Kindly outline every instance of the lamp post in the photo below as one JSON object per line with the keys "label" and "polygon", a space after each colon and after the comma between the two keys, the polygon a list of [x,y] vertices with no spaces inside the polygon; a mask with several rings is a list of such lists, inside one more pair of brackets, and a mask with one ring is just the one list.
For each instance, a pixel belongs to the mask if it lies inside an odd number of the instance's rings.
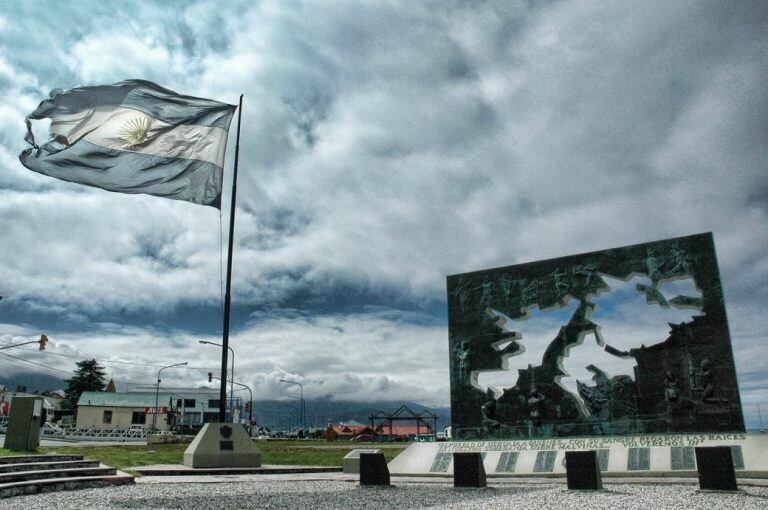
{"label": "lamp post", "polygon": [[[250,387],[242,383],[231,381],[235,384],[242,387],[247,389],[249,391],[250,399],[250,408],[249,421],[251,420],[253,413],[253,400],[252,391]],[[211,375],[212,380],[213,379],[221,379],[219,378]]]}
{"label": "lamp post", "polygon": [[305,420],[304,411],[303,384],[292,380],[281,379],[278,381],[290,384],[298,385],[300,388],[300,398],[301,414],[300,425],[303,429]]}
{"label": "lamp post", "polygon": [[[228,346],[232,359],[231,363],[230,378],[230,419],[234,418],[233,417],[234,381],[234,351],[232,347]],[[199,344],[205,344],[217,346],[222,348],[222,344],[211,342],[209,341],[199,340]]]}
{"label": "lamp post", "polygon": [[[288,408],[295,412],[296,414],[296,421],[297,435],[298,433],[298,429],[300,426],[299,422],[300,420],[299,413],[299,409],[291,405],[287,404],[285,404],[287,408]],[[293,419],[293,414],[290,414],[291,418]]]}
{"label": "lamp post", "polygon": [[286,425],[288,435],[290,435],[291,430],[293,426],[294,415],[290,413],[287,413],[282,415],[283,418],[287,418]]}
{"label": "lamp post", "polygon": [[161,373],[164,369],[169,368],[188,365],[188,362],[183,362],[163,367],[158,370],[156,392],[156,398],[154,410],[153,415],[152,430],[156,432],[156,421],[158,409],[159,399],[159,389],[161,381],[160,377]]}

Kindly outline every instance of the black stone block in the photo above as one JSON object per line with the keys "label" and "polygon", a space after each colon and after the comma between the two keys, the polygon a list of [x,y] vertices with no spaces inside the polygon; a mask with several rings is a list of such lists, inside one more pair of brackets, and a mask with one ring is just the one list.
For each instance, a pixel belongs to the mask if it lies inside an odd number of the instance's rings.
{"label": "black stone block", "polygon": [[598,451],[567,451],[565,453],[568,488],[572,490],[598,490],[602,489],[602,480],[598,455]]}
{"label": "black stone block", "polygon": [[386,461],[383,453],[360,453],[360,485],[390,485],[390,475]]}
{"label": "black stone block", "polygon": [[473,453],[453,453],[454,469],[454,487],[486,487],[486,475],[483,463],[482,454],[475,452]]}
{"label": "black stone block", "polygon": [[732,455],[731,448],[727,446],[719,446],[717,447],[696,447],[695,450],[700,490],[707,490],[733,491],[737,490],[737,485]]}

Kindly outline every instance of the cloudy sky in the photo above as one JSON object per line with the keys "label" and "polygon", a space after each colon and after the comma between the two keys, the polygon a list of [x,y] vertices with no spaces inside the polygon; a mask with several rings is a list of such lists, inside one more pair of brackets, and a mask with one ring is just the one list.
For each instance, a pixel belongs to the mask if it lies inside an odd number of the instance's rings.
{"label": "cloudy sky", "polygon": [[[219,351],[197,340],[221,341],[222,238],[227,236],[228,197],[222,210],[148,196],[122,195],[59,181],[27,171],[17,160],[24,144],[24,118],[52,89],[144,78],[179,92],[234,103],[244,94],[234,260],[232,345],[236,353],[236,378],[253,386],[258,398],[277,398],[293,391],[278,379],[298,379],[308,397],[402,399],[443,406],[449,403],[445,275],[708,231],[715,237],[747,423],[756,425],[756,401],[768,408],[767,332],[768,278],[768,94],[768,3],[747,1],[412,1],[262,1],[236,2],[3,2],[0,11],[0,291],[0,342],[50,336],[49,353],[5,350],[49,369],[2,357],[2,374],[31,369],[71,371],[77,356],[98,358],[123,387],[152,384],[158,366],[187,360],[192,368],[164,371],[164,383],[192,387],[207,381],[206,371],[217,370]],[[225,180],[229,179],[234,145],[231,138]]]}

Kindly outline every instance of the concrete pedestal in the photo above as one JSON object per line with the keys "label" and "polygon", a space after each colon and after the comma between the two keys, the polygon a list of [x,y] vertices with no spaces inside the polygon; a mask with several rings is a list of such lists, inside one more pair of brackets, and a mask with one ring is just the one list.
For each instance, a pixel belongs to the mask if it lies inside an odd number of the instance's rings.
{"label": "concrete pedestal", "polygon": [[738,487],[732,457],[732,450],[728,447],[697,447],[695,450],[698,472],[700,490],[727,491],[736,491]]}
{"label": "concrete pedestal", "polygon": [[479,453],[453,453],[454,473],[454,487],[474,487],[472,488],[486,487],[486,473],[484,468],[482,455]]}
{"label": "concrete pedestal", "polygon": [[383,453],[371,453],[365,452],[360,454],[360,485],[381,485],[386,486],[390,485],[390,474]]}
{"label": "concrete pedestal", "polygon": [[360,474],[360,462],[361,454],[368,453],[383,453],[378,449],[354,449],[343,458],[343,472],[349,474]]}
{"label": "concrete pedestal", "polygon": [[567,476],[568,488],[572,490],[598,490],[602,489],[602,481],[597,451],[566,451],[565,456]]}
{"label": "concrete pedestal", "polygon": [[196,468],[230,468],[261,467],[261,454],[243,426],[239,424],[221,423],[207,423],[202,428],[185,452],[183,462],[185,466]]}

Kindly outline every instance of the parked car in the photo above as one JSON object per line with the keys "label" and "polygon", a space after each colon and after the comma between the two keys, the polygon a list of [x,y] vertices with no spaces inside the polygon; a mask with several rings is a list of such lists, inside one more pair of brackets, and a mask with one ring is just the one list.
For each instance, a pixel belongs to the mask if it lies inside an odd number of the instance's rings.
{"label": "parked car", "polygon": [[439,441],[447,441],[447,436],[445,432],[437,432],[436,435],[436,440]]}
{"label": "parked car", "polygon": [[129,427],[128,431],[129,435],[132,434],[134,435],[143,433],[145,429],[143,425],[138,424],[134,424]]}
{"label": "parked car", "polygon": [[361,434],[352,439],[354,440],[352,441],[361,442],[372,442],[374,437],[370,434]]}
{"label": "parked car", "polygon": [[43,426],[43,435],[64,436],[65,434],[65,430],[58,426],[50,423],[46,421]]}

